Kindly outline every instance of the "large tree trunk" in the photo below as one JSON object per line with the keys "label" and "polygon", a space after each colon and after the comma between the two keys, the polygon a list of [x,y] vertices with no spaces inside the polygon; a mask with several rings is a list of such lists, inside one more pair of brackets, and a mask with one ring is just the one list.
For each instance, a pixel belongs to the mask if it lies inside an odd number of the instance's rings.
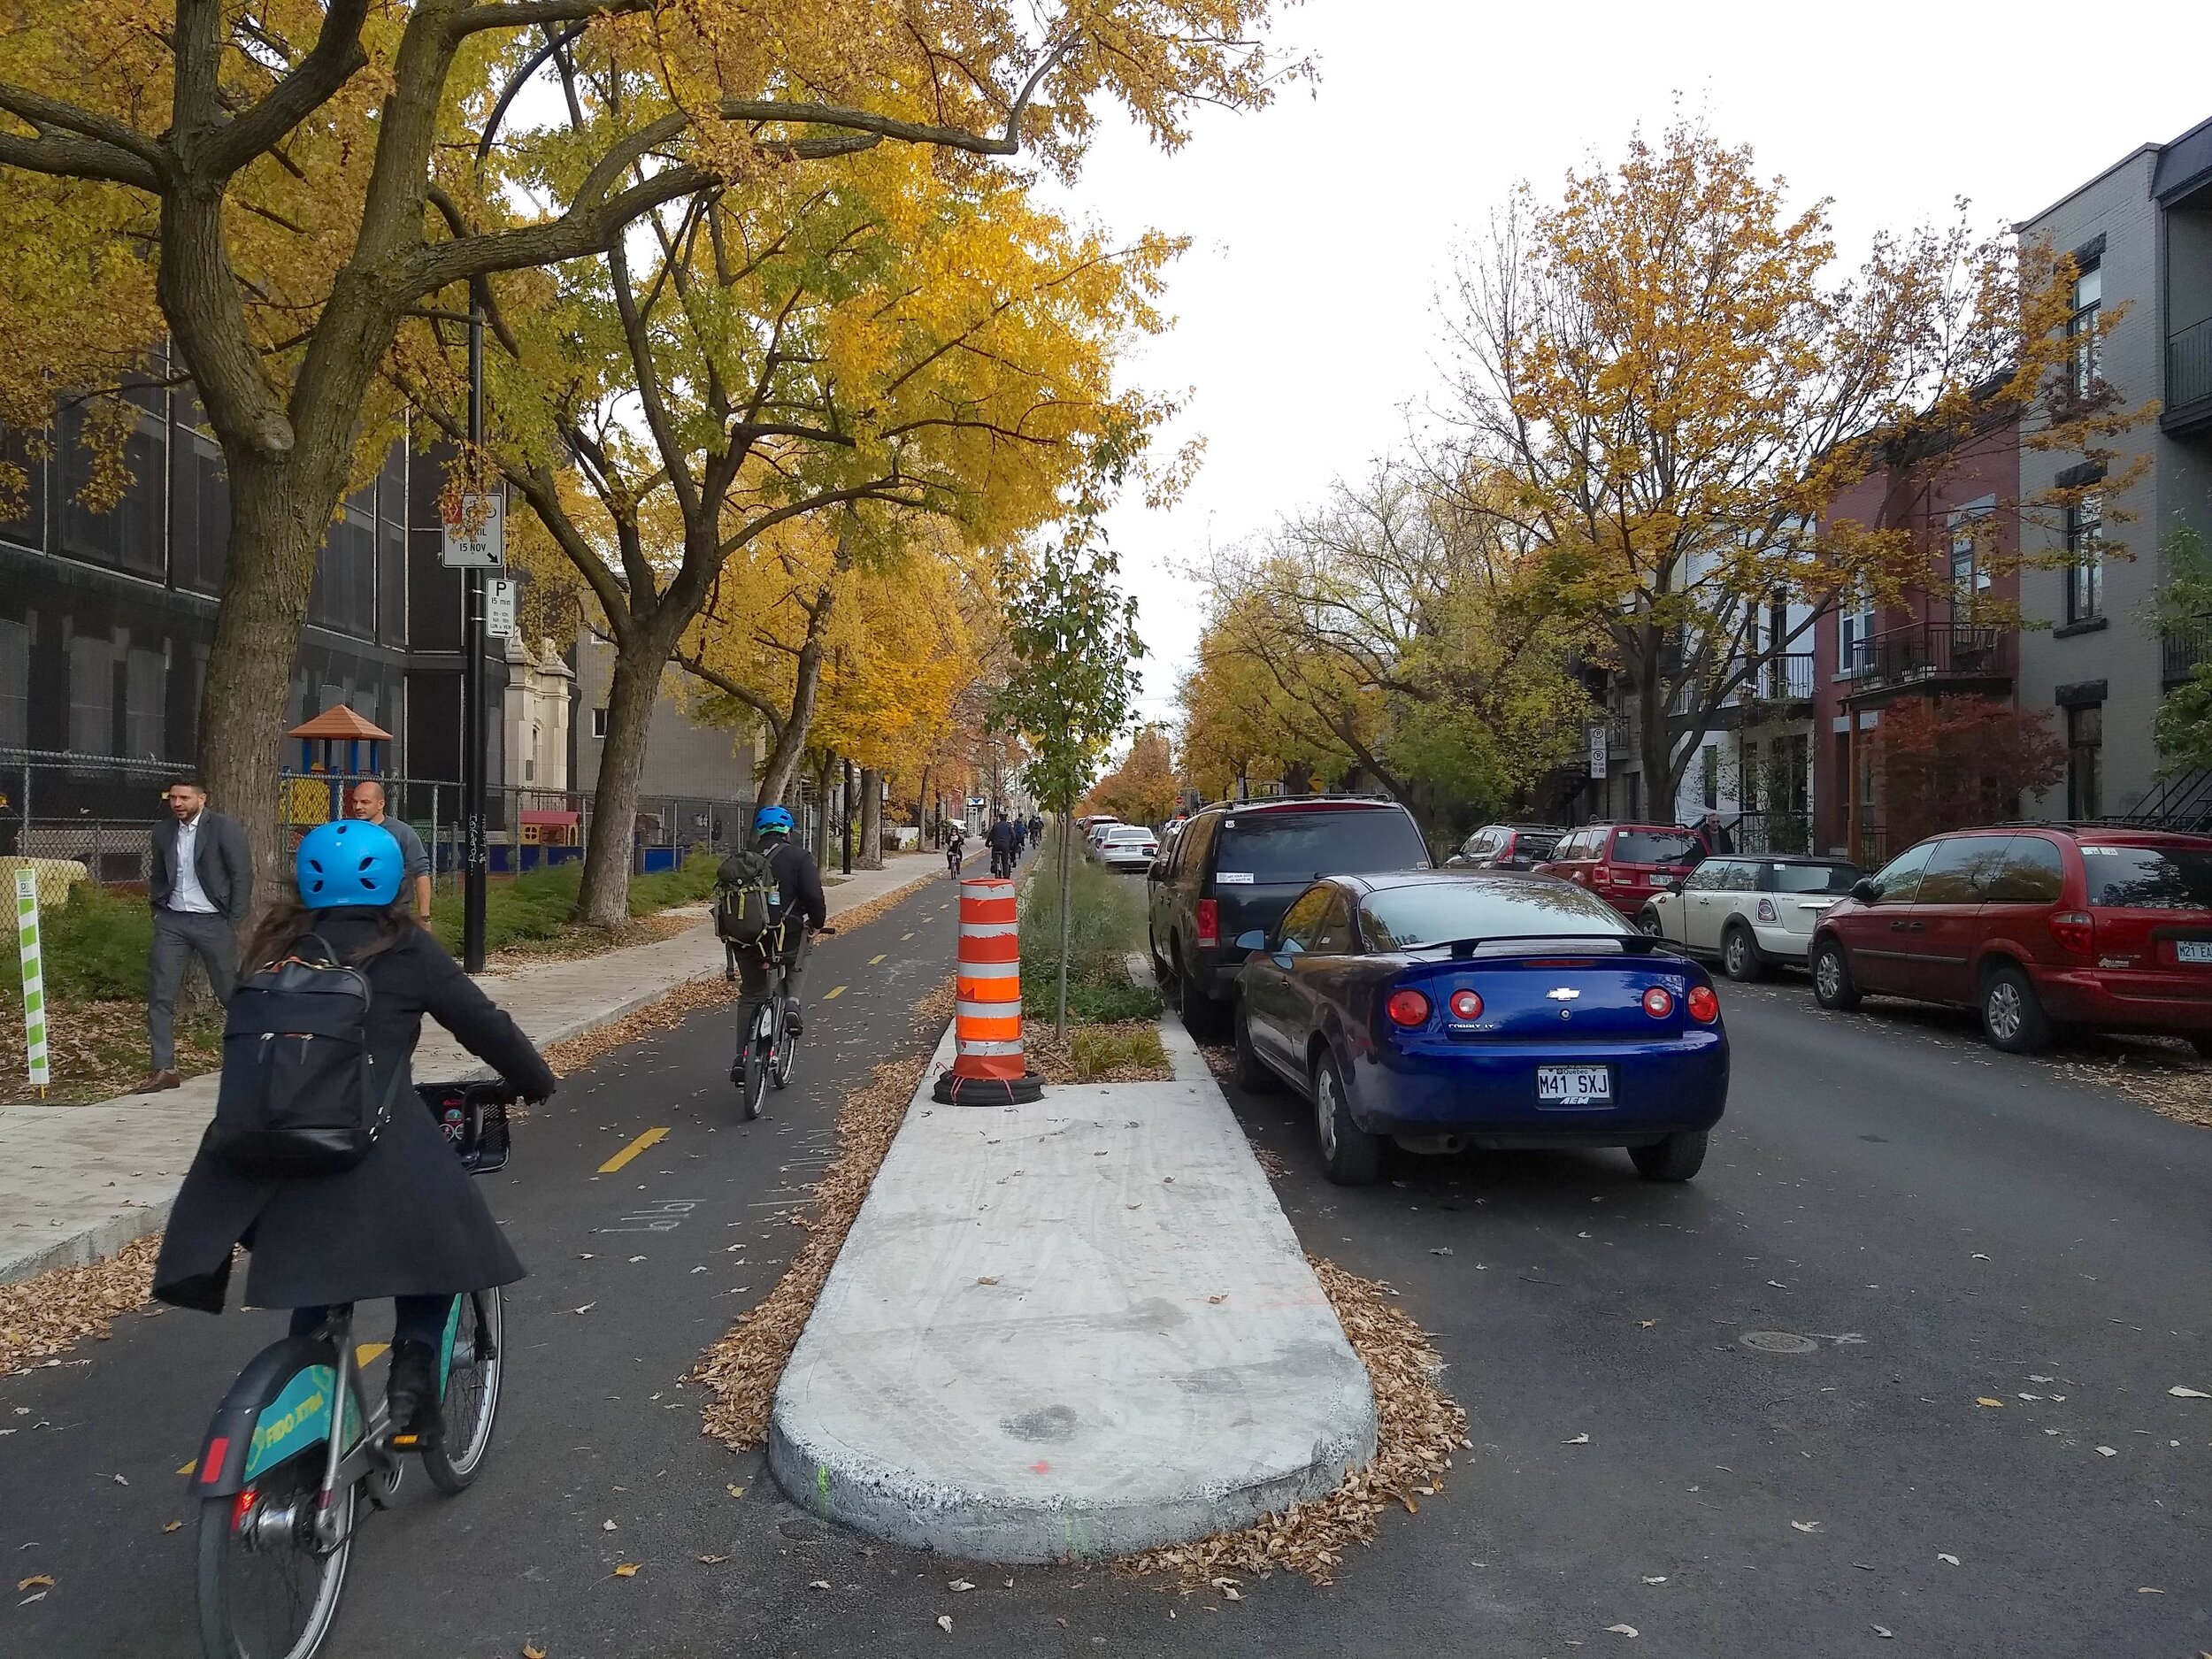
{"label": "large tree trunk", "polygon": [[791,709],[763,771],[758,788],[758,799],[762,805],[784,802],[807,748],[811,722],[817,704],[826,631],[833,595],[825,588],[810,618],[808,633],[798,654]]}
{"label": "large tree trunk", "polygon": [[857,862],[863,868],[876,870],[883,868],[881,809],[882,785],[880,773],[872,768],[863,768],[859,774],[860,804],[860,846]]}
{"label": "large tree trunk", "polygon": [[612,929],[628,919],[627,888],[631,874],[635,818],[652,714],[672,641],[663,637],[664,627],[640,627],[618,645],[609,694],[607,730],[594,798],[591,829],[577,905],[578,920],[589,926]]}
{"label": "large tree trunk", "polygon": [[818,866],[826,869],[829,864],[833,816],[832,795],[833,779],[836,766],[836,757],[823,753],[816,768],[814,781],[818,809],[812,849]]}
{"label": "large tree trunk", "polygon": [[296,451],[287,461],[242,460],[227,451],[231,478],[231,523],[224,583],[201,701],[198,731],[199,760],[214,804],[242,823],[253,856],[258,904],[273,901],[290,874],[279,810],[286,713],[319,549],[343,487],[343,461],[315,466]]}

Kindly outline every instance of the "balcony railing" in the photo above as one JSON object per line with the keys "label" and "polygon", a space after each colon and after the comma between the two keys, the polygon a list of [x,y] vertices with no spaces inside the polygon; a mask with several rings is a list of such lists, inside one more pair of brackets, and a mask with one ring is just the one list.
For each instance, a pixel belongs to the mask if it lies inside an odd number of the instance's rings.
{"label": "balcony railing", "polygon": [[2164,632],[2162,638],[2162,665],[2163,684],[2170,688],[2192,678],[2199,664],[2212,661],[2212,618],[2202,618]]}
{"label": "balcony railing", "polygon": [[1909,625],[1855,642],[1847,664],[1862,690],[1933,680],[2007,680],[2014,674],[2012,633],[1992,626],[1940,623]]}
{"label": "balcony railing", "polygon": [[1814,695],[1814,656],[1809,653],[1775,653],[1756,660],[1739,691],[1739,699],[1757,702],[1810,701]]}
{"label": "balcony railing", "polygon": [[2189,406],[2212,399],[2212,319],[2205,319],[2169,337],[2167,343],[2165,409],[2177,413],[2188,411]]}

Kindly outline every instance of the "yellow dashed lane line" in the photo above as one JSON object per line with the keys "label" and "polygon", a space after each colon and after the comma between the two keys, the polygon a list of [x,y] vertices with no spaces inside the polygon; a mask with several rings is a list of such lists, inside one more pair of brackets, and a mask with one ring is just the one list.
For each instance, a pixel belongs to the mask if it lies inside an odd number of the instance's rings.
{"label": "yellow dashed lane line", "polygon": [[841,984],[824,994],[821,1000],[825,1002],[834,999],[842,995],[849,987]]}
{"label": "yellow dashed lane line", "polygon": [[666,1126],[649,1129],[600,1166],[597,1172],[603,1174],[618,1171],[641,1154],[665,1138],[670,1132]]}
{"label": "yellow dashed lane line", "polygon": [[878,955],[871,958],[868,965],[877,965],[885,961],[887,953]]}

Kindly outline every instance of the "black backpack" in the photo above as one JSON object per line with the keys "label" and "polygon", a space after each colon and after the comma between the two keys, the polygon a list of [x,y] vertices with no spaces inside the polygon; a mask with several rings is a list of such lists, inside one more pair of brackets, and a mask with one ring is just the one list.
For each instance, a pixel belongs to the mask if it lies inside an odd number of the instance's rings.
{"label": "black backpack", "polygon": [[776,926],[780,888],[770,858],[762,851],[749,849],[728,855],[718,867],[712,915],[718,938],[733,944],[757,946]]}
{"label": "black backpack", "polygon": [[223,1062],[215,1117],[204,1137],[204,1149],[243,1171],[259,1175],[306,1176],[341,1173],[364,1159],[389,1117],[393,1088],[405,1068],[396,1065],[389,1079],[379,1076],[365,1041],[365,1020],[373,998],[368,979],[359,969],[340,963],[321,936],[308,933],[284,959],[265,965],[237,985],[227,1006]]}

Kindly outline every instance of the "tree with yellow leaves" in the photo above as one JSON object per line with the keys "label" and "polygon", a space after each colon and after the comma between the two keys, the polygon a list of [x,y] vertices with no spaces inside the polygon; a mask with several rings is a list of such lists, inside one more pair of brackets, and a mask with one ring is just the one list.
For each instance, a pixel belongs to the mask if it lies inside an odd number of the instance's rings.
{"label": "tree with yellow leaves", "polygon": [[[1247,106],[1265,99],[1276,71],[1255,39],[1269,0],[1093,0],[1048,7],[1025,30],[994,0],[955,0],[918,12],[901,0],[821,0],[795,9],[710,0],[271,0],[248,7],[201,0],[14,0],[0,29],[0,263],[30,281],[45,258],[54,299],[107,305],[118,331],[11,336],[7,409],[42,426],[50,389],[145,360],[165,327],[225,457],[234,522],[200,723],[204,766],[220,804],[241,817],[265,865],[275,858],[279,730],[321,541],[365,449],[380,454],[397,402],[379,394],[402,328],[414,318],[445,322],[492,278],[625,250],[630,227],[657,208],[903,147],[990,158],[1033,151],[1064,175],[1076,168],[1100,101],[1118,101],[1164,144],[1179,143],[1194,101]],[[624,65],[619,96],[569,107],[572,120],[532,132],[517,119],[524,89],[564,56]],[[50,362],[26,363],[20,348],[44,341]]]}
{"label": "tree with yellow leaves", "polygon": [[1093,786],[1087,798],[1087,803],[1127,823],[1159,826],[1176,812],[1182,796],[1168,730],[1156,723],[1139,726],[1119,764]]}

